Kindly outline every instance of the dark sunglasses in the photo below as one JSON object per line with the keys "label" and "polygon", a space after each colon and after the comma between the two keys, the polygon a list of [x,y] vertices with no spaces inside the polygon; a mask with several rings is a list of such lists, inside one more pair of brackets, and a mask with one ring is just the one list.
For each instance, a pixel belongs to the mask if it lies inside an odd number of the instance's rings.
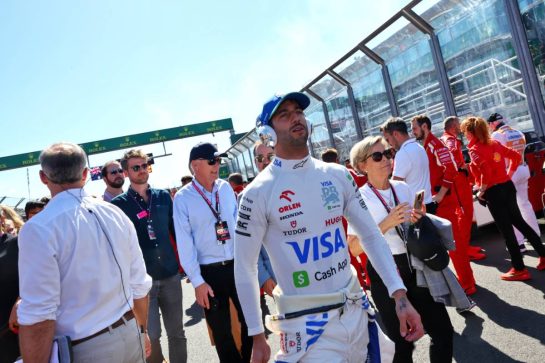
{"label": "dark sunglasses", "polygon": [[110,176],[111,175],[115,175],[119,173],[119,174],[123,174],[123,170],[120,168],[118,169],[116,169],[109,171]]}
{"label": "dark sunglasses", "polygon": [[139,172],[141,168],[142,169],[147,171],[148,169],[149,164],[147,163],[146,163],[139,165],[135,165],[130,168],[135,172]]}
{"label": "dark sunglasses", "polygon": [[260,163],[262,162],[267,158],[270,163],[274,158],[275,156],[275,154],[269,154],[267,155],[257,155],[255,158],[256,161]]}
{"label": "dark sunglasses", "polygon": [[383,152],[374,152],[369,156],[366,158],[372,158],[373,161],[378,162],[382,161],[384,155],[385,158],[389,160],[392,159],[395,155],[395,151],[392,149],[388,149]]}
{"label": "dark sunglasses", "polygon": [[206,159],[200,158],[197,160],[206,160],[208,164],[208,165],[213,166],[221,163],[221,158],[217,157],[217,158],[210,159]]}

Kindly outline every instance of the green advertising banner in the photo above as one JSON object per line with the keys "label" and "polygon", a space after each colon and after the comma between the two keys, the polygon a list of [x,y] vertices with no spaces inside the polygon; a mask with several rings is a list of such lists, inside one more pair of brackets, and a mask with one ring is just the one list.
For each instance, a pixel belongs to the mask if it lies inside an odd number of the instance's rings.
{"label": "green advertising banner", "polygon": [[229,168],[226,164],[222,164],[221,166],[220,164],[219,174],[219,178],[226,180],[229,176]]}
{"label": "green advertising banner", "polygon": [[[222,131],[233,130],[232,118],[218,120],[183,126],[136,134],[102,140],[80,144],[87,154],[91,155],[150,144],[163,142]],[[0,171],[40,164],[38,158],[41,151],[35,151],[27,153],[3,157],[0,157]]]}

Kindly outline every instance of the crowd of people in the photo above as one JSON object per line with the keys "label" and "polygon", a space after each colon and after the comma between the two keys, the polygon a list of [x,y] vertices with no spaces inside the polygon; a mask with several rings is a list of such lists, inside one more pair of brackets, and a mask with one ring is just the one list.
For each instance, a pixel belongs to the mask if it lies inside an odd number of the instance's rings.
{"label": "crowd of people", "polygon": [[[196,303],[202,307],[220,362],[268,362],[272,355],[267,340],[271,331],[280,342],[280,349],[273,358],[280,362],[412,362],[413,343],[426,333],[430,335],[430,362],[449,362],[453,355],[453,328],[445,306],[453,306],[462,314],[476,306],[471,297],[479,288],[469,261],[487,258],[479,247],[470,245],[474,193],[480,202],[487,205],[504,238],[513,267],[499,277],[510,282],[532,278],[523,261],[526,240],[540,256],[537,270],[545,270],[545,250],[535,216],[528,201],[528,169],[524,162],[525,135],[505,124],[503,117],[495,112],[487,121],[478,117],[446,117],[441,138],[433,135],[431,120],[424,114],[410,120],[412,138],[406,120],[391,117],[381,126],[381,135],[367,137],[352,147],[348,167],[340,165],[336,149],[325,150],[320,161],[310,156],[308,145],[309,129],[304,112],[310,101],[306,95],[296,92],[272,98],[264,104],[256,122],[261,137],[252,150],[259,173],[249,184],[236,172],[226,182],[218,177],[221,159],[227,156],[210,143],[199,143],[190,150],[189,163],[192,175],[183,176],[181,189],[155,189],[148,184],[150,159],[141,149],[128,150],[120,159],[106,162],[100,171],[107,188],[101,198],[88,195],[84,188],[89,174],[85,152],[76,143],[56,143],[42,150],[39,177],[51,193],[51,198],[28,202],[25,208],[26,223],[13,209],[0,205],[0,277],[5,294],[1,300],[0,362],[12,362],[21,354],[25,362],[48,362],[56,336],[69,336],[74,362],[164,362],[187,362],[187,344],[184,330],[181,281],[185,276],[195,290]],[[429,216],[442,226],[441,242],[450,256],[454,272],[447,266],[435,267],[412,253],[408,245],[410,229]],[[461,132],[466,136],[471,161],[468,165],[462,153]],[[162,325],[168,339],[168,354],[161,349]],[[276,314],[271,314],[264,295],[273,296]],[[377,311],[381,316],[382,326],[377,325]],[[421,195],[421,204],[415,203],[415,195]]]}

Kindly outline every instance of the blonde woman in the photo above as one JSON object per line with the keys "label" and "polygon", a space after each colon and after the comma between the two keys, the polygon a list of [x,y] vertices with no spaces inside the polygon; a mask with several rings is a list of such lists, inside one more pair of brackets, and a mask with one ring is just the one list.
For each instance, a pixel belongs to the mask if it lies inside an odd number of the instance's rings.
{"label": "blonde woman", "polygon": [[[414,199],[407,184],[401,181],[388,179],[392,172],[393,150],[388,148],[384,139],[379,136],[366,138],[355,145],[350,152],[352,166],[368,176],[368,182],[360,190],[367,207],[385,238],[392,253],[400,275],[407,289],[407,295],[410,301],[421,316],[425,330],[431,338],[430,357],[430,362],[450,362],[452,358],[453,328],[444,304],[436,302],[430,293],[429,289],[417,286],[415,269],[411,265],[411,261],[406,249],[404,235],[409,221],[415,222],[424,214],[420,211],[411,210],[410,205]],[[412,362],[413,343],[406,340],[399,334],[399,323],[396,314],[394,301],[389,297],[385,286],[372,264],[368,261],[367,268],[371,282],[372,297],[384,323],[386,333],[395,344],[395,351],[394,362]],[[358,238],[349,229],[349,244]]]}

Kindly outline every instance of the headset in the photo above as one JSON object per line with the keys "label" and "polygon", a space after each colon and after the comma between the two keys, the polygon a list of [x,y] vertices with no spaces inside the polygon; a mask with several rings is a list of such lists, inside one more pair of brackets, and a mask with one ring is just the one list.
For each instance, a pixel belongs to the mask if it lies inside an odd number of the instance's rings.
{"label": "headset", "polygon": [[[90,206],[85,204],[83,194],[82,196],[83,186],[80,190],[79,198],[75,195],[71,193],[67,190],[64,190],[73,197],[79,202],[81,207],[91,214],[94,217],[107,240],[115,262],[118,268],[120,275],[121,284],[125,301],[129,309],[129,310],[133,310],[130,305],[125,289],[122,270],[119,263],[114,251],[112,243],[109,235],[103,225],[100,219]],[[140,345],[140,350],[142,358],[142,362],[146,363],[146,360],[144,356],[144,348],[142,345],[142,334],[137,323],[137,333],[138,341]]]}

